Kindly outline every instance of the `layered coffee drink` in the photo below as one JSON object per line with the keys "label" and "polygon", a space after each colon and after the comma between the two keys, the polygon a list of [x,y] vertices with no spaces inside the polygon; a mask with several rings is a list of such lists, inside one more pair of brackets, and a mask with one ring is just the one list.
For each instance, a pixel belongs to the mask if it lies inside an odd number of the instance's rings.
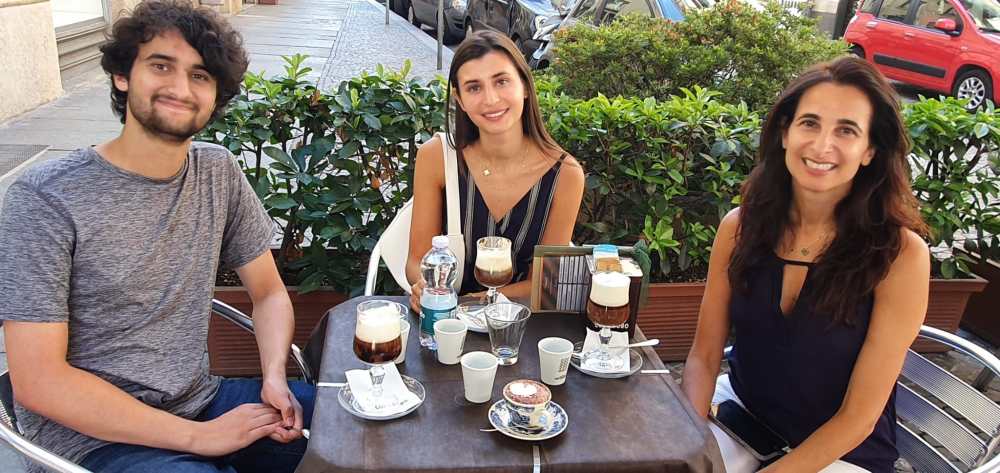
{"label": "layered coffee drink", "polygon": [[354,352],[361,361],[370,364],[378,364],[391,362],[399,356],[402,348],[400,316],[398,312],[385,307],[380,307],[360,312],[357,317],[356,330],[354,341]]}
{"label": "layered coffee drink", "polygon": [[501,287],[507,285],[512,280],[513,274],[513,270],[511,256],[509,247],[495,249],[491,248],[478,248],[477,256],[475,264],[474,276],[479,283],[485,287]]}
{"label": "layered coffee drink", "polygon": [[629,318],[629,296],[630,278],[621,273],[613,272],[601,272],[593,275],[590,295],[587,306],[588,318],[596,325],[602,327],[617,327],[626,323]]}

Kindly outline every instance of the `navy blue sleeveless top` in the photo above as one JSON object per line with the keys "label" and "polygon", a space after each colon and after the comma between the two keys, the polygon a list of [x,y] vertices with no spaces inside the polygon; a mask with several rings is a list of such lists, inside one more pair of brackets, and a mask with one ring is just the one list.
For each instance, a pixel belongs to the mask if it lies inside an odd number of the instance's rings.
{"label": "navy blue sleeveless top", "polygon": [[[475,262],[477,254],[476,242],[480,238],[488,236],[503,236],[512,242],[513,283],[524,280],[528,277],[528,269],[533,256],[534,248],[539,242],[546,226],[550,208],[553,200],[555,187],[566,154],[561,155],[553,165],[515,205],[500,221],[494,220],[465,162],[463,154],[458,151],[458,176],[460,208],[460,218],[466,251],[465,266],[459,295],[487,290],[477,282],[474,276]],[[447,209],[444,209],[443,222],[447,222]]]}
{"label": "navy blue sleeveless top", "polygon": [[[812,312],[810,302],[819,289],[813,286],[811,271],[807,273],[797,302],[786,317],[780,307],[784,265],[788,264],[812,266],[808,263],[785,260],[770,252],[750,273],[748,294],[735,289],[731,297],[730,314],[735,333],[735,342],[729,357],[731,369],[730,379],[734,391],[748,410],[786,439],[794,449],[838,411],[845,396],[853,369],[867,333],[874,301],[871,295],[857,309],[854,325],[832,324],[829,317]],[[871,435],[841,459],[876,473],[892,473],[898,453],[895,446],[895,388]]]}

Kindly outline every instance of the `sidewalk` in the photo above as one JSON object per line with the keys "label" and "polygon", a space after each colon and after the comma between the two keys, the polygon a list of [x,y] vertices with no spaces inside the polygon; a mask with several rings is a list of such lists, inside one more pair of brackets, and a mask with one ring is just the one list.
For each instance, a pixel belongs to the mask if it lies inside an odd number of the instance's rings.
{"label": "sidewalk", "polygon": [[[243,35],[250,58],[249,71],[281,74],[284,64],[280,56],[300,53],[310,56],[304,64],[314,69],[308,77],[324,88],[336,87],[341,81],[356,76],[363,70],[373,71],[379,63],[395,69],[401,68],[404,60],[411,59],[413,76],[428,80],[438,74],[445,75],[453,53],[445,47],[443,54],[443,71],[436,70],[436,41],[395,14],[390,15],[390,24],[386,26],[383,6],[370,0],[282,0],[280,5],[251,5],[238,15],[230,17],[230,21]],[[60,156],[78,148],[97,144],[115,137],[122,126],[110,110],[109,81],[98,65],[91,70],[76,74],[72,84],[65,84],[66,94],[57,100],[0,124],[0,146],[47,145],[49,149],[36,158],[36,162]],[[0,176],[0,203],[6,188],[5,179]]]}
{"label": "sidewalk", "polygon": [[[390,15],[390,24],[386,26],[384,7],[370,0],[280,0],[280,5],[248,5],[244,11],[228,19],[244,35],[245,46],[250,56],[250,71],[264,71],[269,75],[284,72],[281,56],[299,53],[310,56],[305,64],[314,70],[308,77],[325,89],[335,87],[342,81],[358,75],[363,70],[374,71],[377,63],[399,70],[406,58],[412,62],[412,75],[427,80],[438,74],[446,75],[453,53],[445,47],[443,54],[443,71],[436,70],[436,40],[394,14]],[[103,142],[116,137],[122,126],[110,109],[109,80],[97,66],[73,75],[72,83],[64,84],[66,94],[59,99],[0,124],[0,162],[17,152],[30,156],[40,153],[27,161],[18,161],[0,170],[0,204],[7,187],[16,174],[32,164],[64,155],[70,151]],[[17,454],[3,444],[0,448],[0,473],[20,473],[24,471]],[[2,331],[0,331],[0,369],[7,370]]]}

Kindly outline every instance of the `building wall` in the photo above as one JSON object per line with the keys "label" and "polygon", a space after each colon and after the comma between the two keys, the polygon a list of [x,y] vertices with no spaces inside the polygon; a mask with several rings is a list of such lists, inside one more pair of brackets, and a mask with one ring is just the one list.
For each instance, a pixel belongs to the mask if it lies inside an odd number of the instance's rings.
{"label": "building wall", "polygon": [[47,0],[0,0],[0,53],[0,64],[4,65],[5,74],[0,74],[0,121],[30,110],[59,96],[62,92],[55,35],[50,4]]}

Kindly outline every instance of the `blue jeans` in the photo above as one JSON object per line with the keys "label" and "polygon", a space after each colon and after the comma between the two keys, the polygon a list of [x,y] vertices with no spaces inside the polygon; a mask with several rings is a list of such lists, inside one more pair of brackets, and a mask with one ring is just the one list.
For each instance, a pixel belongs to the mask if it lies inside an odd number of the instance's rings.
{"label": "blue jeans", "polygon": [[[265,437],[239,451],[224,457],[210,458],[187,453],[127,444],[110,444],[89,453],[80,465],[96,473],[221,473],[270,473],[293,472],[305,451],[307,441],[301,438],[285,445]],[[194,420],[203,421],[214,419],[242,404],[249,403],[260,403],[261,379],[224,379],[215,397]],[[289,381],[289,388],[303,407],[304,427],[308,429],[312,416],[315,398],[315,387],[303,382]]]}

